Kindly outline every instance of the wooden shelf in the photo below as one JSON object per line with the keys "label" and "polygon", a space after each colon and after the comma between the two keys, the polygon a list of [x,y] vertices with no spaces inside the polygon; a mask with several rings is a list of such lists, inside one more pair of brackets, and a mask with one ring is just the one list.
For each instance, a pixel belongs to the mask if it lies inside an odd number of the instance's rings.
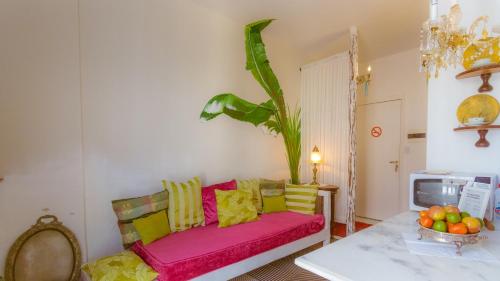
{"label": "wooden shelf", "polygon": [[460,73],[456,75],[456,79],[463,79],[468,78],[481,76],[483,74],[489,74],[493,73],[500,72],[500,64],[491,64],[486,66],[476,67]]}
{"label": "wooden shelf", "polygon": [[483,81],[483,83],[479,89],[479,92],[483,93],[484,92],[489,92],[493,90],[493,87],[489,84],[489,80],[492,74],[495,73],[500,72],[500,64],[491,64],[486,66],[476,67],[460,73],[456,75],[456,79],[460,80],[461,79],[469,78],[474,77],[480,77]]}
{"label": "wooden shelf", "polygon": [[490,143],[489,142],[486,138],[486,135],[490,129],[500,129],[500,125],[482,125],[480,126],[470,126],[458,127],[453,130],[456,131],[477,131],[480,137],[478,141],[475,144],[476,147],[482,147],[480,148],[489,147]]}

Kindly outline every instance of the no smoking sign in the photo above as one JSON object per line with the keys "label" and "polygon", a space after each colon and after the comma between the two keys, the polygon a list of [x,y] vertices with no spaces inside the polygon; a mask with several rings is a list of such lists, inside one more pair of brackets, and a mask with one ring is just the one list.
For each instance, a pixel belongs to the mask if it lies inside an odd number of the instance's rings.
{"label": "no smoking sign", "polygon": [[371,134],[372,137],[377,138],[381,136],[383,131],[381,127],[379,126],[374,126],[371,130],[370,134]]}

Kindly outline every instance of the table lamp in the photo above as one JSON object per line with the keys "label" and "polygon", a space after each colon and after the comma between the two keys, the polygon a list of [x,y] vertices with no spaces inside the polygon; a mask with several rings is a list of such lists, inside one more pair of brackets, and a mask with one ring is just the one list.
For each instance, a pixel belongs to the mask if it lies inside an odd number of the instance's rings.
{"label": "table lamp", "polygon": [[319,183],[317,181],[317,174],[318,168],[317,170],[317,165],[321,163],[321,155],[317,146],[314,146],[313,150],[311,154],[311,162],[313,165],[313,182],[310,184],[315,185],[319,185]]}

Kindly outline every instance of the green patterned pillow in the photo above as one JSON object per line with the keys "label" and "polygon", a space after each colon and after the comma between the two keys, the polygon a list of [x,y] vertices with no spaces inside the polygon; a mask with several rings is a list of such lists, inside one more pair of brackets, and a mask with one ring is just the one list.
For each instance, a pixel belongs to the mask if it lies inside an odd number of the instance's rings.
{"label": "green patterned pillow", "polygon": [[287,184],[285,190],[286,207],[290,211],[311,215],[315,213],[315,205],[318,192],[318,185],[299,185]]}
{"label": "green patterned pillow", "polygon": [[204,212],[202,205],[202,197],[201,193],[202,188],[200,179],[197,177],[194,178],[185,183],[179,183],[163,180],[162,183],[164,188],[168,191],[169,197],[168,217],[171,231],[174,232],[183,231],[197,226],[201,226],[205,224]]}
{"label": "green patterned pillow", "polygon": [[125,248],[132,246],[134,242],[142,239],[133,224],[133,220],[136,219],[148,216],[155,213],[166,210],[168,207],[168,191],[162,191],[151,195],[134,198],[116,200],[112,201],[112,207],[118,219],[118,224],[122,238],[122,242]]}
{"label": "green patterned pillow", "polygon": [[262,212],[262,198],[260,192],[260,180],[258,179],[249,179],[247,180],[238,180],[237,183],[237,188],[243,190],[251,191],[252,193],[252,201],[254,205],[259,213]]}
{"label": "green patterned pillow", "polygon": [[219,190],[215,190],[216,198],[219,227],[226,227],[242,223],[250,222],[258,220],[258,216],[257,211],[252,201],[252,192],[245,190],[231,190],[225,191]]}

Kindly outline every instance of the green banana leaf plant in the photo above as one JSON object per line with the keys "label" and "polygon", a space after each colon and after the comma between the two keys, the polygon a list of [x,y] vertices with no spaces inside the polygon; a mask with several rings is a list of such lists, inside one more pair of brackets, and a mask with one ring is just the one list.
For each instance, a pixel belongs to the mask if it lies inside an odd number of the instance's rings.
{"label": "green banana leaf plant", "polygon": [[261,35],[261,31],[267,27],[273,20],[271,19],[264,19],[246,25],[245,32],[246,67],[268,95],[269,100],[258,104],[247,101],[231,93],[222,93],[210,99],[201,113],[200,118],[207,121],[213,119],[219,115],[224,114],[237,120],[250,123],[257,127],[264,127],[269,132],[276,135],[281,134],[284,140],[291,180],[292,184],[300,184],[299,174],[301,151],[301,128],[300,109],[295,109],[292,113],[285,103],[283,92],[277,79],[270,65]]}

